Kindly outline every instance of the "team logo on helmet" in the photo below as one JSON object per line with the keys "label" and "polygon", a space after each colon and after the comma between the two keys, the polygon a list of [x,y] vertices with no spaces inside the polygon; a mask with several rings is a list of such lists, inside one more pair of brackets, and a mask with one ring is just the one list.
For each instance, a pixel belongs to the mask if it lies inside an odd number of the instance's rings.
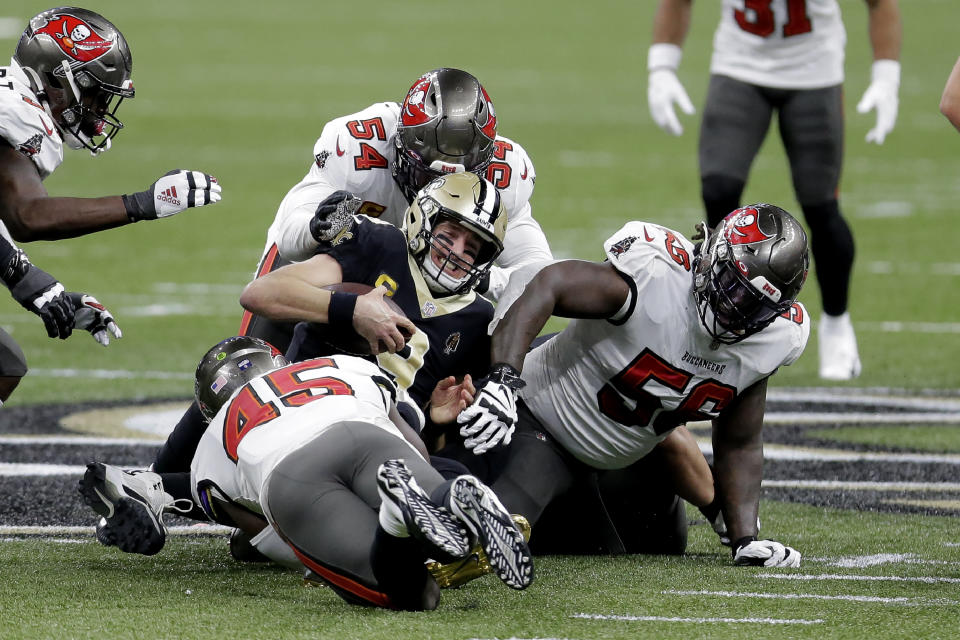
{"label": "team logo on helmet", "polygon": [[53,15],[42,27],[35,29],[33,38],[43,35],[53,39],[64,53],[71,57],[78,64],[87,63],[100,57],[108,52],[115,45],[114,41],[105,39],[98,35],[86,21],[71,15]]}
{"label": "team logo on helmet", "polygon": [[762,231],[759,227],[759,213],[756,208],[747,207],[734,211],[725,218],[724,238],[732,245],[741,245],[757,243],[775,237]]}
{"label": "team logo on helmet", "polygon": [[425,102],[426,96],[432,83],[432,77],[428,76],[424,76],[419,79],[410,89],[403,103],[401,110],[401,124],[404,126],[412,126],[421,125],[430,121],[432,118],[426,111]]}
{"label": "team logo on helmet", "polygon": [[[481,85],[480,89],[483,99],[487,107],[487,119],[485,123],[479,123],[481,132],[487,137],[492,140],[496,138],[497,132],[497,121],[494,106],[485,89]],[[525,172],[526,170],[526,165],[524,164]]]}

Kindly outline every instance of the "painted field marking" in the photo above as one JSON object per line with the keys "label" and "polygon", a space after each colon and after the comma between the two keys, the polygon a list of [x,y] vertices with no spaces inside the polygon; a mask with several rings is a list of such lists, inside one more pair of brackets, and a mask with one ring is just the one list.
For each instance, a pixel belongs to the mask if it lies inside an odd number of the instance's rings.
{"label": "painted field marking", "polygon": [[157,439],[123,438],[88,436],[64,436],[60,435],[52,436],[24,436],[6,435],[0,437],[0,445],[75,445],[88,446],[92,445],[101,446],[159,446],[163,442]]}
{"label": "painted field marking", "polygon": [[845,600],[857,602],[869,602],[903,604],[908,603],[912,600],[919,600],[905,597],[897,597],[893,598],[872,596],[832,595],[808,594],[780,594],[724,591],[690,590],[667,590],[660,593],[669,595],[704,596],[711,596],[735,598],[789,599]]}
{"label": "painted field marking", "polygon": [[908,482],[848,481],[804,480],[785,480],[762,480],[762,486],[768,488],[797,488],[831,490],[870,491],[960,491],[960,483]]}
{"label": "painted field marking", "polygon": [[[95,526],[32,526],[0,525],[0,536],[13,536],[88,535],[93,536],[95,532]],[[201,523],[203,524],[166,527],[168,534],[183,536],[230,534],[232,528],[220,525]]]}
{"label": "painted field marking", "polygon": [[821,619],[807,620],[799,619],[751,618],[698,618],[676,617],[650,616],[608,615],[579,613],[572,616],[574,618],[600,620],[629,621],[672,622],[697,623],[749,623],[762,624],[785,625],[795,624],[804,625],[819,624],[825,621]]}
{"label": "painted field marking", "polygon": [[934,583],[960,583],[960,578],[929,576],[918,576],[914,577],[902,576],[867,576],[840,574],[757,574],[757,578],[770,579],[795,580],[836,580],[869,581],[909,582]]}
{"label": "painted field marking", "polygon": [[833,559],[827,558],[816,559],[804,558],[812,561],[843,568],[864,568],[887,564],[907,564],[953,566],[960,565],[960,562],[932,560],[928,560],[911,553],[902,554],[896,553],[883,553],[874,555],[852,556],[847,556]]}

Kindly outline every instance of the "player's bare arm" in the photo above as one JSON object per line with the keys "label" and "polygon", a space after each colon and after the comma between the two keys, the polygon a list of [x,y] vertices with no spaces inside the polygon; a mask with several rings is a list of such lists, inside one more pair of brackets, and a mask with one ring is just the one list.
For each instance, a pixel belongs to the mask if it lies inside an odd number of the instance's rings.
{"label": "player's bare arm", "polygon": [[555,263],[542,269],[532,280],[498,325],[492,337],[492,362],[510,364],[519,371],[522,367],[524,357],[532,342],[552,315],[570,318],[609,318],[619,311],[630,294],[629,285],[609,263],[568,260]]}
{"label": "player's bare arm", "polygon": [[874,56],[874,60],[899,60],[902,40],[902,27],[900,11],[897,0],[865,0],[868,7],[869,21],[869,35]]}
{"label": "player's bare arm", "polygon": [[717,492],[723,506],[722,510],[732,542],[747,536],[756,536],[758,532],[756,525],[763,465],[762,430],[765,407],[767,381],[763,379],[745,390],[713,423],[714,472]]}
{"label": "player's bare arm", "polygon": [[942,114],[960,131],[960,59],[959,57],[949,76],[943,91],[939,107]]}

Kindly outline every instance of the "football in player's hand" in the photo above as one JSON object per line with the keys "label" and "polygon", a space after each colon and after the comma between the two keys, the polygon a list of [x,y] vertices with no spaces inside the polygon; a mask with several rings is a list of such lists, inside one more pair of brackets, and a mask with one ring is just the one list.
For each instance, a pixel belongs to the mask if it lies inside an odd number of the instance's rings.
{"label": "football in player's hand", "polygon": [[[370,355],[369,343],[351,327],[343,327],[324,324],[314,324],[313,329],[322,340],[333,348],[333,353],[344,353],[354,355]],[[364,283],[349,282],[344,282],[321,287],[332,292],[349,293],[359,295],[363,295],[371,291],[375,288]],[[397,303],[390,297],[385,295],[383,299],[391,310],[397,314],[406,317],[405,313]],[[413,336],[401,328],[405,341]],[[380,347],[381,354],[386,351],[386,346],[381,340]]]}

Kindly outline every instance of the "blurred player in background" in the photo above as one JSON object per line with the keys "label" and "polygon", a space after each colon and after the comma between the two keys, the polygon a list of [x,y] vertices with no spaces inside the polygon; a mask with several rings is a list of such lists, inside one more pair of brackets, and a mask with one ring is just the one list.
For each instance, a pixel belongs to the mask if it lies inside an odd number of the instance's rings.
{"label": "blurred player in background", "polygon": [[[710,228],[739,205],[751,165],[767,133],[774,109],[778,112],[780,134],[790,163],[795,192],[811,234],[811,244],[824,312],[818,325],[819,374],[823,379],[846,380],[860,375],[861,367],[855,334],[848,311],[849,287],[854,256],[854,239],[837,203],[843,153],[843,67],[846,37],[837,0],[723,0],[721,19],[715,35],[710,80],[700,132],[699,153],[702,198]],[[674,111],[675,104],[690,115],[695,109],[676,75],[689,25],[693,0],[661,0],[655,17],[653,38],[648,57],[648,98],[651,115],[659,127],[676,136],[684,131]],[[856,108],[861,113],[877,110],[876,126],[867,133],[866,141],[881,144],[896,124],[900,71],[901,20],[897,0],[866,0],[873,57],[871,83]]]}
{"label": "blurred player in background", "polygon": [[[43,318],[50,337],[68,337],[71,328],[86,328],[105,346],[109,341],[108,332],[118,339],[121,334],[109,313],[93,298],[79,294],[64,295],[62,285],[34,265],[11,243],[71,238],[139,221],[170,216],[188,208],[218,202],[221,188],[211,176],[193,171],[171,171],[145,191],[127,195],[96,198],[49,197],[42,182],[63,162],[63,144],[74,149],[88,149],[94,156],[109,149],[113,138],[123,126],[115,115],[123,99],[134,97],[131,54],[125,38],[113,24],[95,12],[73,7],[62,7],[42,12],[30,20],[18,43],[9,66],[0,69],[0,234],[8,241],[0,250],[0,276],[20,303]],[[21,349],[0,329],[3,353],[0,362],[0,399],[5,400],[27,370]]]}
{"label": "blurred player in background", "polygon": [[[689,421],[713,420],[713,475],[694,442],[691,454],[674,461],[678,487],[669,487],[670,475],[622,489],[633,496],[674,491],[698,506],[721,511],[736,564],[799,567],[800,553],[778,542],[758,539],[757,517],[763,466],[762,431],[768,377],[801,356],[809,334],[809,318],[797,298],[808,272],[807,238],[800,224],[786,211],[765,203],[734,210],[697,246],[676,232],[652,223],[630,222],[605,242],[606,262],[561,261],[542,268],[524,287],[524,272],[516,274],[498,308],[489,375],[477,382],[476,400],[458,418],[466,447],[484,456],[519,428],[491,485],[511,512],[526,516],[533,528],[535,542],[540,515],[555,498],[593,473],[629,469]],[[528,352],[530,345],[551,315],[574,318],[559,335]]]}
{"label": "blurred player in background", "polygon": [[958,59],[949,76],[944,88],[939,106],[942,114],[960,131],[960,59]]}

